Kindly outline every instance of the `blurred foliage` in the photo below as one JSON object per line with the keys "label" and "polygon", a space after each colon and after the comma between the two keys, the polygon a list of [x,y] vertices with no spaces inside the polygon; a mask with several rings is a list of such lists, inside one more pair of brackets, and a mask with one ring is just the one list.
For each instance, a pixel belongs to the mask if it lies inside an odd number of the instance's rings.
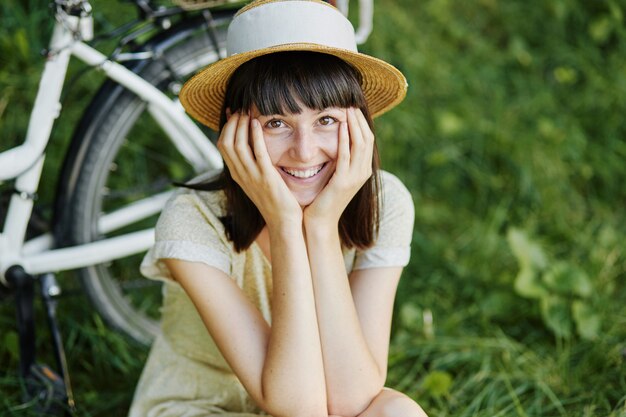
{"label": "blurred foliage", "polygon": [[[555,0],[540,2],[484,0],[456,1],[449,0],[409,1],[378,1],[374,33],[364,50],[395,64],[408,77],[409,93],[399,108],[381,117],[377,126],[384,166],[399,175],[411,190],[417,208],[411,262],[400,285],[395,326],[389,382],[411,391],[433,415],[625,415],[626,369],[625,246],[626,158],[626,71],[625,3],[614,1],[586,2]],[[443,375],[453,378],[449,388]]]}
{"label": "blurred foliage", "polygon": [[596,292],[590,279],[586,273],[575,265],[564,261],[548,262],[541,248],[536,244],[530,241],[523,231],[512,228],[508,231],[507,236],[512,250],[518,261],[520,269],[514,283],[516,292],[525,297],[538,299],[540,303],[542,316],[547,326],[558,336],[568,338],[572,336],[572,329],[574,322],[578,333],[582,338],[591,339],[598,337],[601,323],[600,317],[593,305],[592,295]]}
{"label": "blurred foliage", "polygon": [[[411,260],[401,281],[393,330],[388,383],[416,398],[431,416],[626,416],[626,217],[626,122],[626,38],[624,1],[524,0],[376,0],[375,29],[363,50],[396,65],[408,77],[409,91],[405,102],[376,122],[384,167],[398,175],[410,189],[417,207]],[[78,295],[65,302],[62,318],[82,415],[124,414],[146,352],[105,329]],[[48,39],[50,26],[44,0],[4,0],[0,6],[0,150],[21,142],[43,62],[38,53]],[[86,74],[66,96],[65,111],[55,131],[43,188],[54,189],[54,174],[74,125],[99,80],[95,74]],[[16,368],[15,335],[11,331],[12,306],[0,304],[3,347],[0,356],[3,371]],[[13,371],[5,371],[0,379],[3,405],[13,415],[20,415],[19,384]],[[101,27],[124,5],[94,0]]]}

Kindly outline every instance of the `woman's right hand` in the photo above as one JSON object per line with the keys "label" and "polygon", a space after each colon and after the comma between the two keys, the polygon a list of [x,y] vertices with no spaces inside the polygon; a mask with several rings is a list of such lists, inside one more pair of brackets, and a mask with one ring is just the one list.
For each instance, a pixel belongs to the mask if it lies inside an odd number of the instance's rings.
{"label": "woman's right hand", "polygon": [[256,119],[252,119],[249,114],[244,114],[237,112],[229,117],[221,132],[217,145],[233,178],[258,208],[269,227],[280,222],[302,225],[302,209],[274,166],[271,161],[266,147],[260,122]]}

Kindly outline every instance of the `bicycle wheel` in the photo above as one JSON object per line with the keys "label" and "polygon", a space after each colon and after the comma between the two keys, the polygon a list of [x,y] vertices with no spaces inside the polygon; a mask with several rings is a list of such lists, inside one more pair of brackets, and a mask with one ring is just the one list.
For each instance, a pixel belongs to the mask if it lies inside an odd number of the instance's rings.
{"label": "bicycle wheel", "polygon": [[[100,92],[90,106],[77,130],[60,179],[56,215],[58,227],[56,234],[62,245],[83,243],[153,227],[156,222],[160,208],[145,211],[130,222],[117,223],[110,218],[125,208],[156,198],[164,202],[175,181],[181,182],[192,177],[196,172],[151,116],[145,103],[134,94],[110,81]],[[161,304],[161,285],[140,276],[139,267],[143,253],[104,264],[91,266],[78,271],[87,295],[107,324],[125,333],[140,343],[149,344],[158,331],[159,308]],[[223,49],[227,24],[232,16],[228,13],[215,16],[217,39],[208,35],[205,21],[185,22],[185,28],[175,29],[149,44],[145,49],[154,51],[157,59],[140,63],[134,70],[151,83],[174,97],[184,80],[201,68],[219,59],[218,49]]]}

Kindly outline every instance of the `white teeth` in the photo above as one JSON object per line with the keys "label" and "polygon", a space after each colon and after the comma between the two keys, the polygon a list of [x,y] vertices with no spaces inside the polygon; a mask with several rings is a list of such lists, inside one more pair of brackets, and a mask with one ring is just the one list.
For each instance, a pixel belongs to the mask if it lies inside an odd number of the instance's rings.
{"label": "white teeth", "polygon": [[320,167],[304,170],[292,170],[284,168],[282,169],[286,172],[295,177],[300,178],[305,178],[303,179],[309,178],[315,175],[319,172],[320,172],[323,167],[324,166],[320,166]]}

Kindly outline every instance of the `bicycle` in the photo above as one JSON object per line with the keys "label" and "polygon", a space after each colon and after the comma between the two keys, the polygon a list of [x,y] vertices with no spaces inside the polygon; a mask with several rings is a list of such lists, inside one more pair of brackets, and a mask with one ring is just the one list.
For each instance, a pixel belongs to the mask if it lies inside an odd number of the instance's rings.
{"label": "bicycle", "polygon": [[[121,39],[113,53],[107,56],[93,47],[93,12],[89,0],[51,0],[55,25],[24,143],[0,153],[0,182],[13,181],[13,189],[0,235],[0,284],[16,292],[21,359],[20,370],[22,377],[43,381],[49,396],[61,397],[72,409],[73,401],[61,338],[55,322],[56,299],[61,291],[53,273],[76,269],[88,298],[107,324],[141,343],[149,344],[158,331],[158,308],[160,304],[160,287],[139,277],[138,266],[143,253],[153,244],[153,222],[172,192],[172,183],[183,182],[204,171],[222,168],[222,160],[212,140],[216,134],[192,122],[175,98],[185,78],[225,55],[225,36],[227,25],[244,1],[210,0],[174,0],[178,5],[158,5],[146,0],[126,0],[135,4],[139,17],[113,30],[105,36]],[[50,231],[26,240],[27,231],[35,203],[47,146],[53,125],[60,112],[60,99],[71,55],[104,72],[109,79],[98,90],[77,126],[63,163],[57,185]],[[35,366],[33,303],[34,283],[38,278],[52,331],[60,378],[48,368]],[[371,31],[373,11],[371,0],[360,0],[357,40],[363,43]],[[347,13],[346,0],[338,6]]]}

